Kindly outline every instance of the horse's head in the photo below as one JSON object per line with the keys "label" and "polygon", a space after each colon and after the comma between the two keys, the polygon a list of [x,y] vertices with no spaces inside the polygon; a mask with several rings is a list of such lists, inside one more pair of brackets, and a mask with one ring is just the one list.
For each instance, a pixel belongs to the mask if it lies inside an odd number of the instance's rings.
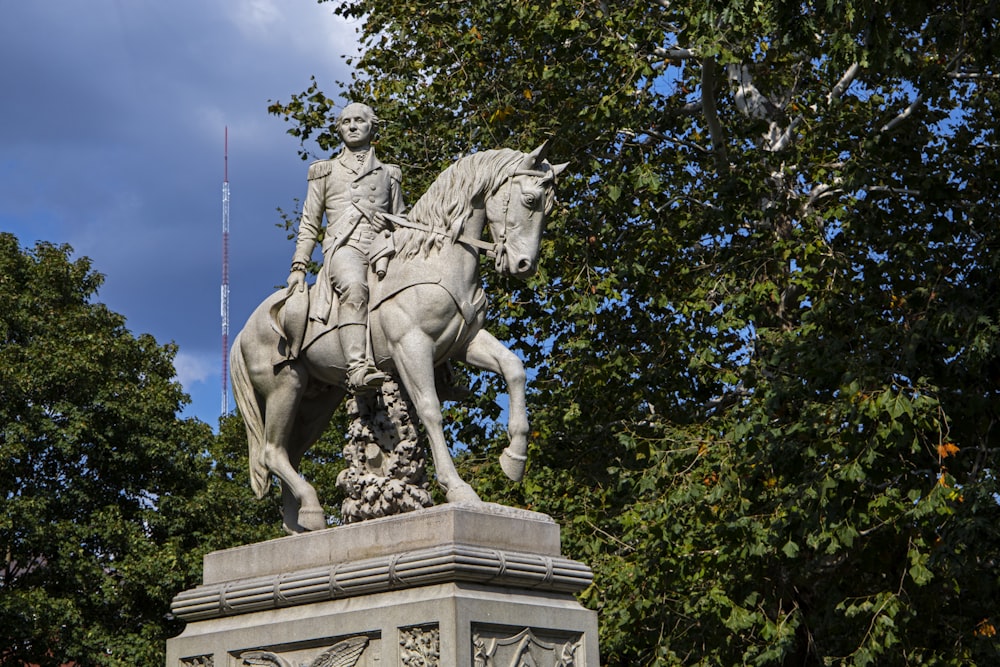
{"label": "horse's head", "polygon": [[548,144],[544,144],[530,154],[525,154],[522,161],[510,168],[507,177],[486,201],[486,214],[492,237],[496,245],[496,270],[523,279],[534,274],[537,268],[541,239],[547,217],[554,206],[556,177],[566,168],[567,164],[551,165],[544,159]]}

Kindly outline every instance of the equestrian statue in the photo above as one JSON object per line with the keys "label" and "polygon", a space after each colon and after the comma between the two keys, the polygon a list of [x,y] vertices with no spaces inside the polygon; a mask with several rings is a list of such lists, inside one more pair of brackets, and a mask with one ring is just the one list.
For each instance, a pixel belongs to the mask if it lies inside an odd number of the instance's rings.
{"label": "equestrian statue", "polygon": [[[389,373],[399,376],[427,433],[438,480],[449,502],[481,502],[474,490],[458,475],[442,430],[440,369],[452,359],[504,376],[509,395],[508,444],[499,458],[504,473],[516,482],[524,476],[528,439],[525,374],[521,360],[485,329],[486,299],[479,272],[481,251],[491,255],[496,271],[523,279],[535,274],[546,219],[554,206],[556,178],[566,165],[549,165],[543,146],[531,153],[505,149],[482,151],[460,158],[443,172],[404,217],[399,206],[366,207],[364,202],[351,202],[337,220],[352,219],[351,232],[330,234],[330,209],[326,210],[328,225],[324,247],[324,269],[316,285],[306,288],[303,268],[313,245],[297,251],[288,287],[273,294],[257,307],[233,342],[230,361],[234,397],[247,428],[252,489],[261,498],[269,491],[272,472],[281,482],[284,527],[295,533],[328,527],[314,487],[298,474],[302,454],[320,437],[336,408],[351,391],[364,391]],[[336,278],[323,276],[326,266],[344,246],[373,243],[367,249],[366,299],[361,300],[338,288]],[[357,332],[366,324],[365,355],[361,362]],[[392,189],[395,170],[389,164],[383,179]],[[372,232],[355,233],[359,225],[371,225]],[[355,312],[364,301],[364,318]],[[481,238],[489,227],[490,242]]]}

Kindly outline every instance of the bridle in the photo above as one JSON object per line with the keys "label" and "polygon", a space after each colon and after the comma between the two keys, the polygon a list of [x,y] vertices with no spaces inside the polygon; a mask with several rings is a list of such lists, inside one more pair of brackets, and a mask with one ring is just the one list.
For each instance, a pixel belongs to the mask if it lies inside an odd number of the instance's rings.
{"label": "bridle", "polygon": [[496,238],[492,252],[487,251],[487,255],[494,257],[495,270],[500,274],[509,272],[507,257],[506,236],[509,225],[509,213],[512,190],[515,178],[519,176],[529,176],[541,178],[546,177],[546,172],[537,170],[525,169],[518,168],[513,171],[507,179],[507,186],[503,204],[503,226]]}

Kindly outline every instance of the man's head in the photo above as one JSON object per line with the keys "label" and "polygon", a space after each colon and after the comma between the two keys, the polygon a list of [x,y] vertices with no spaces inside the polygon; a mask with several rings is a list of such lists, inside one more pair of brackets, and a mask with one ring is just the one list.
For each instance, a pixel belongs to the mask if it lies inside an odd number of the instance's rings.
{"label": "man's head", "polygon": [[372,108],[367,105],[359,103],[351,103],[346,106],[338,117],[337,130],[345,144],[351,149],[363,149],[369,146],[377,128],[379,120]]}

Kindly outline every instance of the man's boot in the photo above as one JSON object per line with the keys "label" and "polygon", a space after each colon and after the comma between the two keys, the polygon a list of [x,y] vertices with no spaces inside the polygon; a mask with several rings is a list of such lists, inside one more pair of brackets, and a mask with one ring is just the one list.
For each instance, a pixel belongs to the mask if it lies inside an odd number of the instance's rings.
{"label": "man's boot", "polygon": [[355,392],[364,392],[380,387],[387,377],[379,371],[369,361],[367,357],[367,327],[363,324],[345,324],[340,327],[339,332],[341,344],[346,356],[348,388]]}

